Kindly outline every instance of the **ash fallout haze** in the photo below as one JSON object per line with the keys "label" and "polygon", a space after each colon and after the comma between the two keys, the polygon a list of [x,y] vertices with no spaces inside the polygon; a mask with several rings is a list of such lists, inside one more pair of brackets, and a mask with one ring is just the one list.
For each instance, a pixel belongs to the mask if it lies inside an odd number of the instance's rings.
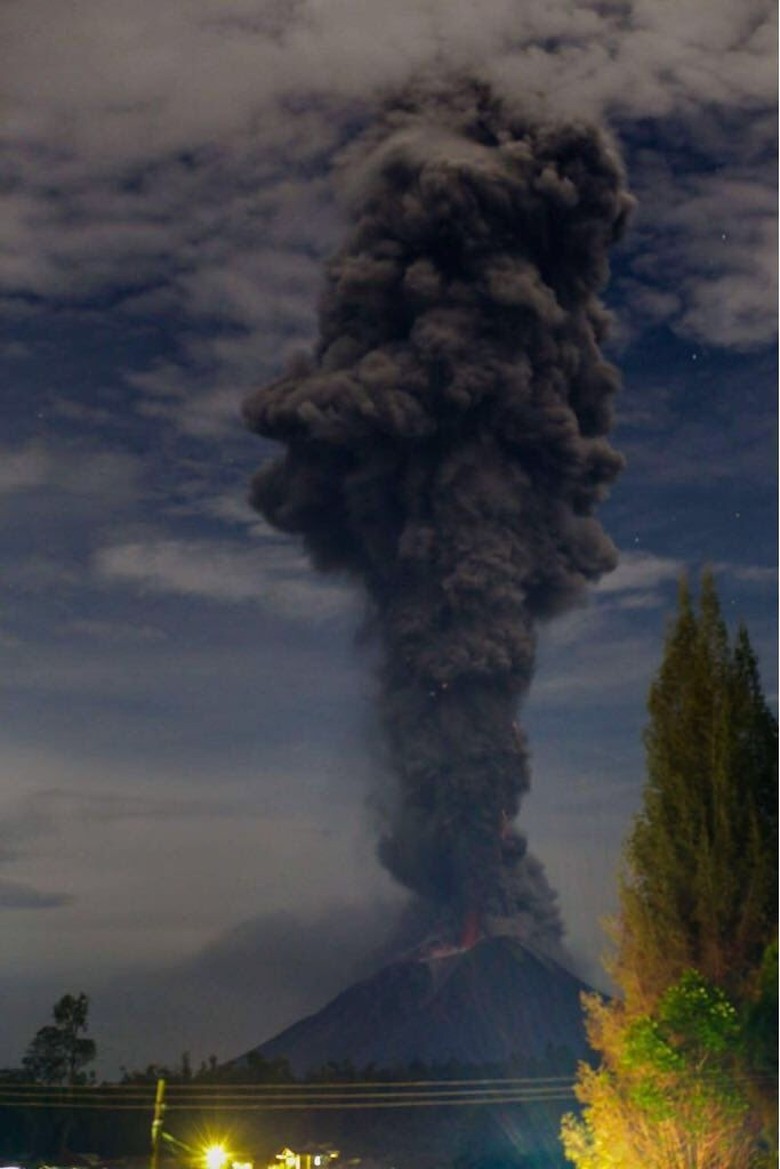
{"label": "ash fallout haze", "polygon": [[15,1066],[61,993],[86,991],[103,1074],[191,1053],[228,1059],[298,1019],[398,947],[505,931],[563,953],[580,974],[599,980],[600,919],[614,908],[617,858],[642,788],[644,703],[681,572],[712,565],[728,621],[746,620],[770,698],[776,700],[776,12],[769,3],[686,0],[411,2],[214,0],[10,1],[1,8],[0,308],[3,708],[0,748],[0,912],[3,917],[1,1066]]}

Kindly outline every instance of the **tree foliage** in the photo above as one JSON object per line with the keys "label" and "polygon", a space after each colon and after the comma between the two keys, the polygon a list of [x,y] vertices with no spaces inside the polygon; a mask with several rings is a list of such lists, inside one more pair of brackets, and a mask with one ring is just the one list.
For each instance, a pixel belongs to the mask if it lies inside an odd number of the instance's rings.
{"label": "tree foliage", "polygon": [[682,583],[678,615],[669,635],[661,668],[649,692],[649,723],[645,736],[647,775],[643,806],[627,843],[615,974],[626,995],[648,1003],[685,969],[697,969],[713,983],[740,997],[756,974],[776,920],[777,858],[777,725],[762,695],[756,660],[746,630],[741,628],[731,648],[711,575],[706,574],[702,583],[699,614],[695,613],[686,583]]}
{"label": "tree foliage", "polygon": [[630,1017],[622,1004],[608,1004],[594,995],[587,1003],[589,1035],[603,1057],[600,1068],[581,1067],[576,1092],[585,1107],[582,1118],[567,1115],[562,1132],[565,1154],[581,1169],[719,1169],[746,1169],[754,1164],[760,1121],[751,1105],[748,1083],[739,1070],[742,1030],[738,1011],[725,994],[694,971],[687,971],[660,996],[653,1012]]}
{"label": "tree foliage", "polygon": [[123,1066],[121,1083],[126,1084],[154,1083],[161,1078],[170,1084],[179,1084],[193,1082],[254,1084],[284,1084],[296,1082],[288,1060],[282,1057],[265,1058],[257,1052],[250,1052],[242,1063],[219,1064],[216,1056],[212,1055],[193,1070],[189,1053],[185,1051],[181,1055],[178,1065],[168,1065],[160,1063],[150,1063],[143,1069],[129,1070]]}
{"label": "tree foliage", "polygon": [[53,1007],[54,1024],[45,1026],[38,1031],[29,1045],[22,1062],[26,1074],[33,1082],[50,1085],[74,1085],[86,1083],[89,1077],[84,1068],[96,1058],[96,1043],[85,1035],[88,1025],[89,1000],[85,993],[76,995],[66,994]]}
{"label": "tree foliage", "polygon": [[739,1169],[761,1163],[760,1129],[770,1132],[777,1059],[762,1031],[777,1008],[771,970],[776,968],[777,816],[777,726],[762,693],[756,659],[744,627],[730,643],[711,574],[704,575],[697,613],[686,582],[681,582],[678,613],[667,638],[663,659],[648,696],[649,722],[645,736],[647,775],[642,808],[627,840],[618,919],[614,926],[615,954],[608,967],[622,994],[610,1002],[591,995],[584,1000],[589,1041],[602,1060],[598,1068],[580,1066],[576,1091],[583,1108],[581,1119],[569,1114],[562,1130],[565,1152],[579,1168]]}

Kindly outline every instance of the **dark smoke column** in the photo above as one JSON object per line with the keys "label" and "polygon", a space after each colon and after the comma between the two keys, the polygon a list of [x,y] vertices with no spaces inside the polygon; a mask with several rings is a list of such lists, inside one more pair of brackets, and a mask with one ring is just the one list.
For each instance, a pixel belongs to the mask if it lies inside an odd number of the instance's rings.
{"label": "dark smoke column", "polygon": [[457,929],[467,916],[514,918],[526,938],[544,945],[561,934],[554,894],[521,836],[510,828],[529,780],[523,738],[513,719],[533,673],[535,620],[566,610],[589,582],[615,567],[616,551],[591,513],[622,466],[606,439],[618,376],[599,352],[607,321],[596,296],[608,276],[607,251],[623,230],[631,202],[618,159],[604,137],[590,126],[541,123],[503,105],[484,84],[468,80],[412,88],[387,106],[343,162],[352,190],[353,227],[340,252],[328,263],[316,352],[250,398],[244,412],[250,429],[285,444],[285,454],[255,476],[252,501],[272,525],[301,535],[317,568],[351,573],[366,587],[383,650],[381,716],[398,789],[395,809],[379,851],[387,869]]}

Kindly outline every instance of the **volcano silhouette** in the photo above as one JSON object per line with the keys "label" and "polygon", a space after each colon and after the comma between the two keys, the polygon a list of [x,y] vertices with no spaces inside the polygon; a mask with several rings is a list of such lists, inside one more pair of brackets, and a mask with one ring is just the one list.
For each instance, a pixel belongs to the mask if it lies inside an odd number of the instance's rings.
{"label": "volcano silhouette", "polygon": [[515,1073],[573,1075],[578,1060],[589,1057],[579,994],[592,989],[558,963],[508,936],[485,938],[469,949],[391,963],[370,977],[347,988],[315,1014],[304,1018],[231,1063],[238,1069],[255,1054],[267,1059],[284,1057],[298,1076],[334,1062],[348,1061],[355,1069],[407,1067],[416,1061],[425,1064],[510,1065]]}

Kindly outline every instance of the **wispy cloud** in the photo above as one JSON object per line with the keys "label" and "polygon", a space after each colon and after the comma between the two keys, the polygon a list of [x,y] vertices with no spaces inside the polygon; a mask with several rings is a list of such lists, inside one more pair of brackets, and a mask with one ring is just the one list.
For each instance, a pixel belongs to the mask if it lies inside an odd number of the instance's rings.
{"label": "wispy cloud", "polygon": [[636,171],[640,211],[634,234],[632,270],[637,284],[625,286],[628,314],[635,314],[638,324],[669,323],[681,335],[703,344],[746,350],[771,343],[776,333],[777,235],[776,198],[765,161],[733,159],[731,171],[674,173],[675,150],[657,148],[650,161]]}
{"label": "wispy cloud", "polygon": [[594,588],[597,597],[619,595],[625,599],[627,595],[639,593],[642,597],[651,596],[660,602],[658,588],[678,579],[685,565],[682,561],[668,557],[661,557],[650,553],[635,551],[627,551],[622,554],[617,568],[602,578]]}
{"label": "wispy cloud", "polygon": [[84,825],[118,824],[127,821],[183,821],[191,818],[214,820],[239,814],[260,817],[259,810],[243,807],[239,811],[235,799],[210,797],[202,794],[195,796],[191,790],[176,794],[156,793],[137,785],[132,794],[119,791],[103,791],[94,787],[42,787],[35,792],[33,799],[37,807],[45,807],[50,822],[67,817],[74,818]]}
{"label": "wispy cloud", "polygon": [[[53,830],[54,820],[50,808],[37,795],[17,797],[0,811],[0,866],[8,868],[23,860],[30,851],[38,848],[40,844]],[[0,910],[34,910],[56,908],[72,904],[74,897],[67,892],[42,890],[32,882],[0,876]]]}
{"label": "wispy cloud", "polygon": [[730,562],[716,562],[711,566],[715,576],[726,575],[741,583],[764,589],[776,589],[778,581],[778,569],[774,566],[743,565]]}
{"label": "wispy cloud", "polygon": [[233,545],[223,541],[167,539],[161,537],[106,547],[96,554],[95,567],[99,576],[108,581],[121,582],[152,591],[193,597],[219,602],[249,602],[262,605],[286,617],[309,620],[335,615],[348,609],[350,601],[347,589],[326,583],[305,568],[298,553],[275,540],[262,550]]}
{"label": "wispy cloud", "polygon": [[0,878],[0,910],[40,910],[56,908],[72,904],[74,899],[71,895],[57,892],[46,892],[24,883]]}
{"label": "wispy cloud", "polygon": [[102,643],[108,646],[120,644],[147,643],[165,641],[167,634],[159,627],[148,624],[138,624],[123,620],[106,620],[86,617],[67,619],[60,624],[57,631],[60,637],[74,637],[82,639],[86,642]]}
{"label": "wispy cloud", "polygon": [[9,495],[41,486],[51,479],[52,461],[48,454],[40,447],[29,446],[23,449],[5,449],[0,460],[0,495]]}
{"label": "wispy cloud", "polygon": [[606,635],[602,624],[598,634],[595,630],[592,637],[583,637],[567,651],[558,646],[548,655],[542,655],[542,664],[534,684],[533,699],[535,706],[556,705],[588,705],[602,710],[606,704],[615,709],[621,706],[634,704],[638,696],[645,692],[659,661],[659,640],[652,636],[631,635],[615,630]]}
{"label": "wispy cloud", "polygon": [[[675,612],[677,583],[686,572],[694,581],[701,565],[645,552],[625,552],[616,570],[603,578],[593,590],[588,604],[541,629],[540,664],[532,693],[534,705],[570,703],[603,707],[604,702],[619,704],[632,703],[647,688],[660,660],[663,614]],[[726,593],[736,584],[757,589],[775,588],[778,573],[772,568],[721,562],[711,566]]]}
{"label": "wispy cloud", "polygon": [[57,449],[39,441],[16,447],[8,446],[0,450],[0,497],[40,490],[65,493],[69,496],[102,502],[107,509],[122,501],[137,500],[139,491],[143,464],[140,458],[123,450],[99,449],[85,442],[73,444],[67,449]]}

